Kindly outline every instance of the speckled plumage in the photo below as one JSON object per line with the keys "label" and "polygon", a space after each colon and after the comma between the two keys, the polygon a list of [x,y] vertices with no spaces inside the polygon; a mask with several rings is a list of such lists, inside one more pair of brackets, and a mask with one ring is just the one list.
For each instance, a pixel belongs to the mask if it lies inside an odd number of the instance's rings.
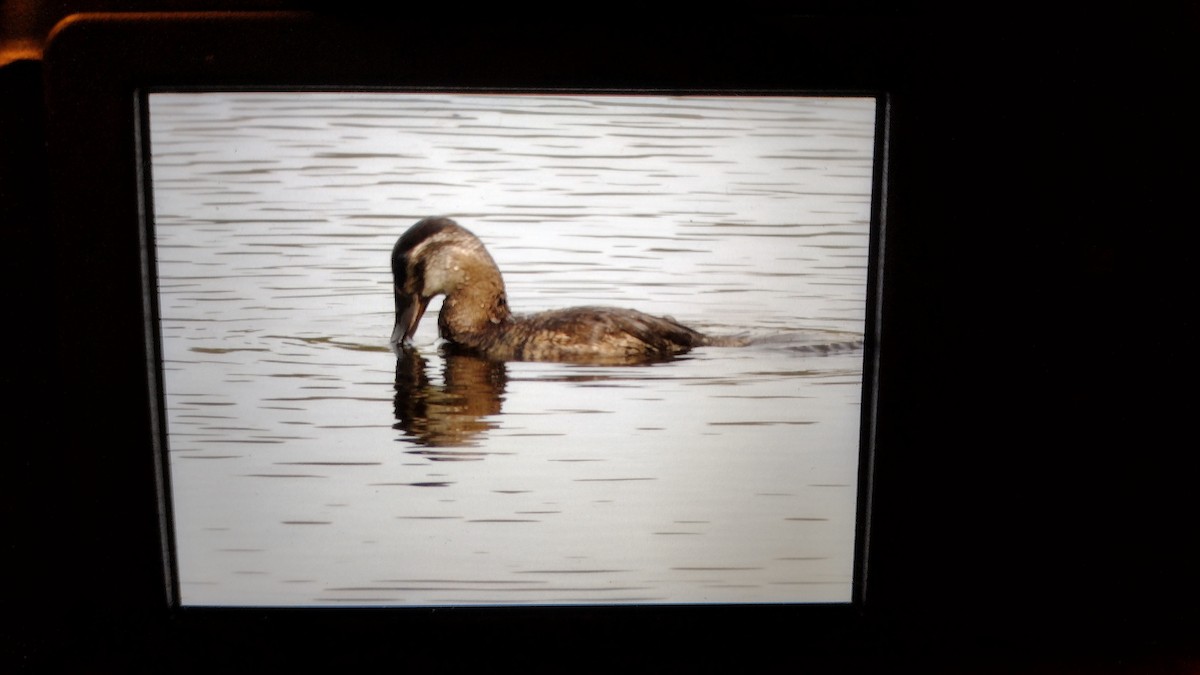
{"label": "speckled plumage", "polygon": [[509,308],[503,280],[498,267],[477,237],[448,218],[423,218],[398,239],[392,258],[396,304],[396,323],[391,342],[399,343],[410,339],[430,299],[439,294],[446,295],[439,318],[439,335],[456,348],[497,360],[554,361],[597,363],[630,363],[666,359],[703,345],[723,343],[670,319],[627,309],[589,306],[555,310],[526,315],[514,315]]}

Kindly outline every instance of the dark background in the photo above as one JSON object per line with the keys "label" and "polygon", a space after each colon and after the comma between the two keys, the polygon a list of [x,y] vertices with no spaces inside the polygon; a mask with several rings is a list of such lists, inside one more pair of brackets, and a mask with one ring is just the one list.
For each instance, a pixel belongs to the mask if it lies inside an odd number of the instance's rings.
{"label": "dark background", "polygon": [[[1037,5],[936,13],[915,3],[739,3],[736,9],[646,9],[621,3],[535,14],[463,8],[348,12],[332,3],[41,2],[0,3],[0,218],[4,248],[6,442],[4,639],[6,670],[258,672],[309,667],[565,670],[722,670],[983,672],[1200,673],[1192,413],[1194,394],[1191,230],[1197,226],[1197,77],[1200,13],[1194,2],[1142,8],[1132,13],[1046,11]],[[63,339],[63,332],[104,342],[103,312],[76,323],[56,301],[55,283],[97,284],[54,266],[51,216],[59,167],[46,151],[47,117],[40,50],[56,21],[78,11],[251,9],[306,9],[381,26],[399,41],[415,38],[470,56],[461,34],[490,29],[529,42],[582,22],[620,49],[634,40],[669,39],[681,47],[675,69],[686,68],[689,50],[769,50],[770,26],[821,19],[864,21],[877,28],[889,91],[894,95],[879,447],[867,611],[860,619],[823,626],[788,608],[359,613],[315,622],[303,613],[240,612],[196,619],[147,610],[138,580],[159,572],[145,567],[143,527],[121,521],[132,500],[110,473],[127,440],[91,413],[126,393],[91,379],[81,392],[78,363],[109,358],[90,339]],[[853,71],[854,51],[834,49],[838,72]]]}

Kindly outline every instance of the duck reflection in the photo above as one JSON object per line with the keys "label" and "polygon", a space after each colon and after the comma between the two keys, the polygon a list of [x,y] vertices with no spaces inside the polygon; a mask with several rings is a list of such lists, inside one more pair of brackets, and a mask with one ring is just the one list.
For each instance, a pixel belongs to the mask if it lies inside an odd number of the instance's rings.
{"label": "duck reflection", "polygon": [[439,351],[443,364],[440,383],[429,377],[429,361],[410,345],[398,345],[395,350],[397,355],[394,406],[396,422],[392,427],[405,433],[404,439],[424,448],[412,451],[433,460],[446,461],[481,459],[485,453],[446,449],[476,446],[488,431],[499,426],[493,417],[501,412],[508,372],[503,362],[486,360],[443,344]]}

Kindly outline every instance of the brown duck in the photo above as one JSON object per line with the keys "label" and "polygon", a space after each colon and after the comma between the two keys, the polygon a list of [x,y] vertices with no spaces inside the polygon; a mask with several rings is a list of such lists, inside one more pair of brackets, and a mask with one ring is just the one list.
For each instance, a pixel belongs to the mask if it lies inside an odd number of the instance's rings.
{"label": "brown duck", "polygon": [[699,346],[732,344],[731,340],[710,337],[670,319],[627,309],[586,306],[516,316],[509,308],[501,272],[479,238],[447,217],[430,217],[419,221],[398,239],[392,254],[396,320],[391,342],[396,345],[409,341],[433,296],[445,295],[438,321],[440,336],[456,349],[497,360],[578,362],[585,363],[636,363],[668,359]]}

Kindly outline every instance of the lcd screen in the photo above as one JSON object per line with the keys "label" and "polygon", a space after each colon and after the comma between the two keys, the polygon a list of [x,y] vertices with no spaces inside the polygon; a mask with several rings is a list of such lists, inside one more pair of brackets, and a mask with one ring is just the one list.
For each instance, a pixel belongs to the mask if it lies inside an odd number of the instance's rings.
{"label": "lcd screen", "polygon": [[[157,91],[146,94],[149,219],[146,254],[158,332],[156,374],[162,388],[161,435],[178,600],[184,606],[404,606],[758,603],[851,603],[860,577],[863,502],[871,420],[871,359],[878,202],[879,98],[843,96],[287,91]],[[407,344],[389,344],[397,320],[391,252],[399,237],[424,217],[449,217],[478,238],[503,276],[509,307],[517,316],[566,307],[627,308],[670,319],[718,340],[677,353],[633,362],[513,360],[453,349],[439,332],[440,297],[434,297]]]}

